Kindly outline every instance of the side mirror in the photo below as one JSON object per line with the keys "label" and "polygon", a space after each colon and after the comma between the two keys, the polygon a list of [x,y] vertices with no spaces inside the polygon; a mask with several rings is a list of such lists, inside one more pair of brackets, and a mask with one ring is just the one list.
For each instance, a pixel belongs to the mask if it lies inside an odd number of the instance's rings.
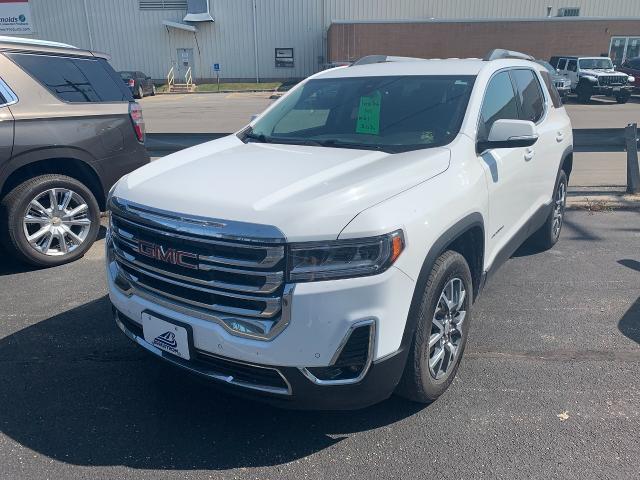
{"label": "side mirror", "polygon": [[503,148],[514,148],[531,146],[537,142],[538,136],[535,124],[531,121],[507,119],[501,119],[494,122],[491,129],[487,140],[479,140],[477,146],[477,151],[480,153],[490,149]]}
{"label": "side mirror", "polygon": [[259,114],[252,114],[250,118],[250,122],[252,122],[258,118]]}

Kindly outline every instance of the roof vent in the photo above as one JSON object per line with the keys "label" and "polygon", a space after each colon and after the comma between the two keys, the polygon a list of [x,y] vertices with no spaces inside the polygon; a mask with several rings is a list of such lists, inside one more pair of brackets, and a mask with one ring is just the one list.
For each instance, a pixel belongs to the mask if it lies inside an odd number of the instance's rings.
{"label": "roof vent", "polygon": [[213,22],[214,20],[210,14],[209,7],[209,0],[187,0],[187,13],[183,19],[183,21],[200,22]]}
{"label": "roof vent", "polygon": [[576,17],[580,15],[580,8],[578,7],[563,7],[558,9],[558,13],[557,16],[560,17]]}

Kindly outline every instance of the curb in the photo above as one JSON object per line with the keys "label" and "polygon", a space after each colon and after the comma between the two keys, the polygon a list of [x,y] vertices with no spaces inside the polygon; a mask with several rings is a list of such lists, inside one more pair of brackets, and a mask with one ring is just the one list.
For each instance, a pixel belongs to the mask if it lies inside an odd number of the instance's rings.
{"label": "curb", "polygon": [[625,211],[629,211],[640,210],[640,194],[636,195],[628,194],[621,194],[617,195],[581,195],[567,198],[567,203],[566,208],[573,210],[585,210],[591,212],[604,212],[616,210]]}
{"label": "curb", "polygon": [[200,91],[190,92],[157,92],[156,95],[182,95],[205,94],[212,94],[235,93],[274,93],[273,88],[268,90],[236,90],[204,91],[198,92]]}

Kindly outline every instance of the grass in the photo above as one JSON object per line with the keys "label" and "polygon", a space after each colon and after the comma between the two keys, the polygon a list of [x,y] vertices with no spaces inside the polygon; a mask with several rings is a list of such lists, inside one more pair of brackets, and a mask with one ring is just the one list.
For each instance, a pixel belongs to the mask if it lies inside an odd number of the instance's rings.
{"label": "grass", "polygon": [[[227,83],[229,82],[221,82],[219,85],[219,91],[240,91],[263,90],[274,90],[282,84],[280,82],[243,83],[237,82]],[[205,83],[203,84],[197,84],[196,88],[196,92],[213,92],[218,91],[218,83]],[[157,88],[158,92],[167,92],[167,85],[163,85]]]}

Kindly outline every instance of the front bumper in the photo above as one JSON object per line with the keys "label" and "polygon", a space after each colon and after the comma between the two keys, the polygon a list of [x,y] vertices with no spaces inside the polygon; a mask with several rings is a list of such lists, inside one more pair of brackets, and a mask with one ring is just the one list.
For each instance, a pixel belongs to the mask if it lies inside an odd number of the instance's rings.
{"label": "front bumper", "polygon": [[407,349],[401,348],[393,354],[372,363],[364,377],[358,383],[338,385],[319,385],[310,381],[299,368],[240,362],[228,358],[198,354],[190,361],[182,360],[151,345],[143,339],[141,326],[113,307],[114,318],[118,327],[124,332],[126,336],[148,352],[176,367],[196,376],[210,381],[211,385],[228,393],[263,401],[281,408],[324,410],[349,410],[367,407],[390,397],[401,379],[408,353]]}
{"label": "front bumper", "polygon": [[609,86],[593,85],[593,94],[596,95],[617,96],[622,95],[630,95],[633,90],[633,85],[619,86]]}

